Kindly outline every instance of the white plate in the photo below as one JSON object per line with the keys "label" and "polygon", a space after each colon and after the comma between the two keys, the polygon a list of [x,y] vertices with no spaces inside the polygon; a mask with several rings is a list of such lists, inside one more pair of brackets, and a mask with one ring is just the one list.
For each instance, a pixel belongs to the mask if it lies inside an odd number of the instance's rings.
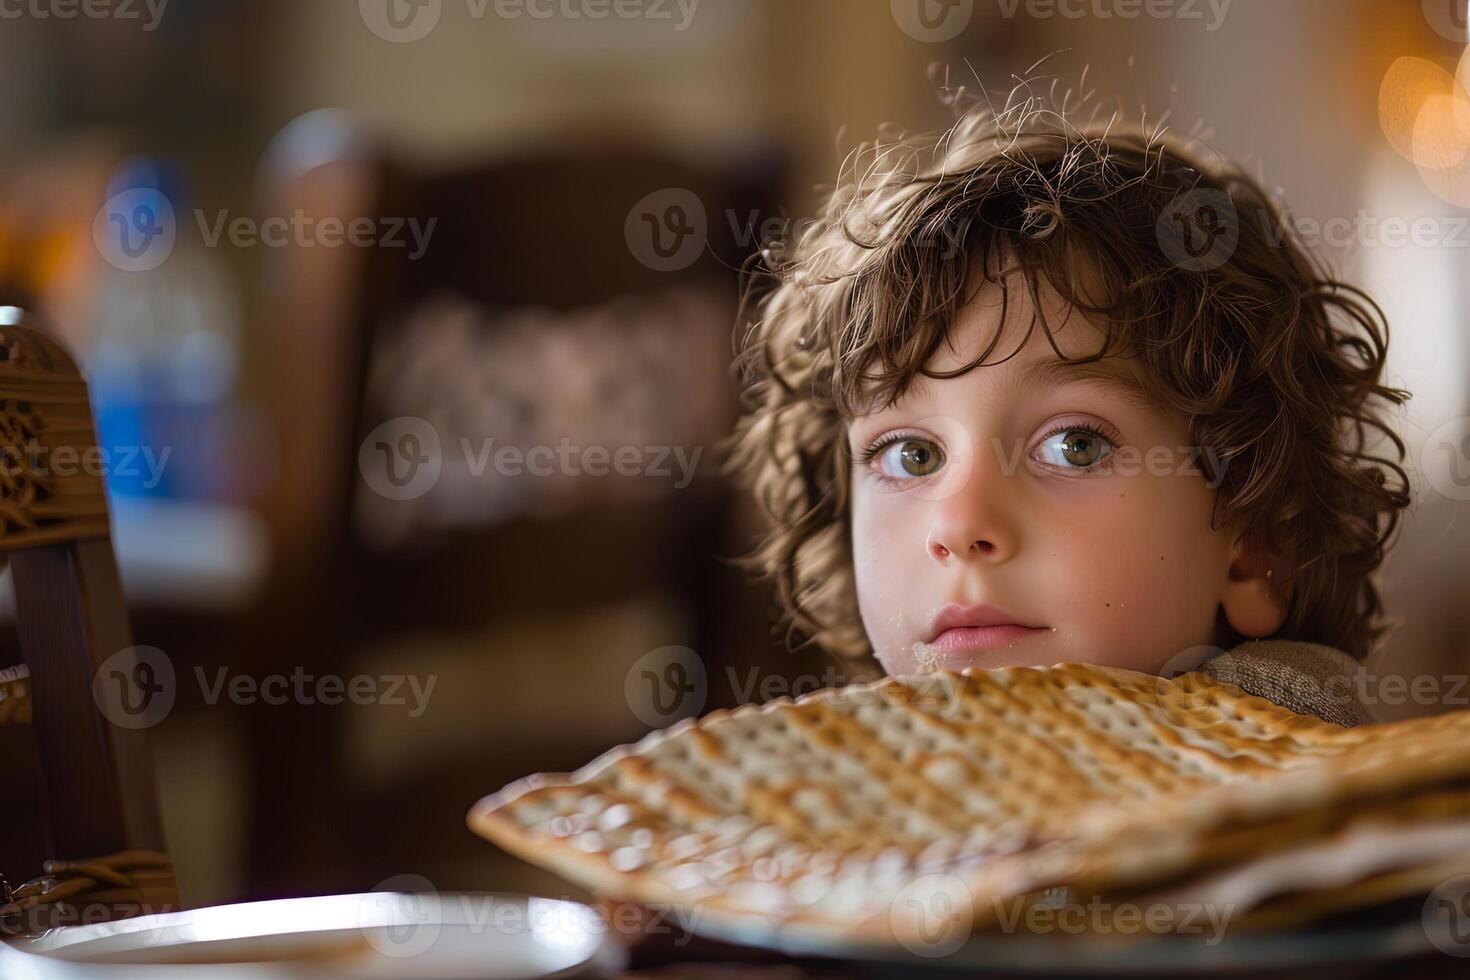
{"label": "white plate", "polygon": [[591,970],[613,972],[625,963],[621,945],[608,932],[608,922],[589,907],[572,902],[512,895],[371,893],[236,904],[58,929],[44,935],[0,944],[0,976],[10,980],[248,980],[307,977],[364,980],[393,977],[408,980],[482,980],[486,978],[541,977]]}

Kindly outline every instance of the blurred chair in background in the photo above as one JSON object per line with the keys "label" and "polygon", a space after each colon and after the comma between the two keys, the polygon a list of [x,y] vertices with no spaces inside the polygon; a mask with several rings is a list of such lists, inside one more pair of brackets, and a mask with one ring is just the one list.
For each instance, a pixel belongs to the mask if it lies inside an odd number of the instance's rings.
{"label": "blurred chair in background", "polygon": [[[441,173],[421,172],[376,144],[340,115],[323,111],[292,123],[267,154],[262,174],[266,213],[370,221],[378,239],[370,247],[283,249],[266,273],[272,413],[284,438],[268,511],[278,563],[259,643],[264,661],[313,675],[408,674],[436,678],[433,709],[416,720],[388,710],[297,707],[261,713],[249,736],[254,804],[248,865],[256,894],[363,885],[363,869],[453,869],[436,886],[474,886],[458,855],[484,852],[463,829],[462,814],[480,792],[525,772],[569,767],[648,728],[630,713],[623,688],[631,658],[658,646],[687,646],[712,673],[751,640],[769,645],[764,614],[751,615],[742,574],[720,558],[742,552],[715,447],[733,423],[736,399],[729,367],[741,262],[759,247],[756,223],[774,214],[783,166],[760,152],[716,166],[683,161],[644,146],[569,143]],[[641,641],[621,610],[641,601],[655,611]],[[414,645],[415,632],[440,639]]]}

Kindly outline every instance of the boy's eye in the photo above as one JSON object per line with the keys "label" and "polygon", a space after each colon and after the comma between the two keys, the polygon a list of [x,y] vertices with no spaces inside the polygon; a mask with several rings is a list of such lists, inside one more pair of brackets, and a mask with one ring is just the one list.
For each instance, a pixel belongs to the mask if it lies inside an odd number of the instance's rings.
{"label": "boy's eye", "polygon": [[1112,452],[1114,447],[1108,438],[1095,430],[1079,427],[1072,427],[1053,433],[1045,438],[1037,452],[1041,461],[1055,466],[1067,468],[1088,468],[1100,462]]}
{"label": "boy's eye", "polygon": [[930,475],[942,466],[945,458],[943,452],[938,445],[931,441],[917,438],[905,438],[893,442],[878,454],[878,466],[883,475],[894,478],[903,479]]}

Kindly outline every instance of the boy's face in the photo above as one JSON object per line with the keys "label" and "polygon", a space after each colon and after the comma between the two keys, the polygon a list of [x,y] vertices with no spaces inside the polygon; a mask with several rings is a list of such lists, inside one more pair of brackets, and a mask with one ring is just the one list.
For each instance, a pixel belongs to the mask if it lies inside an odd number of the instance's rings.
{"label": "boy's face", "polygon": [[[1190,456],[1185,414],[1149,402],[1134,380],[1140,367],[1133,359],[1111,358],[1078,367],[1061,364],[1039,324],[1015,356],[996,364],[1015,349],[1034,313],[1025,289],[1011,289],[1010,315],[986,364],[952,379],[919,378],[895,407],[855,419],[848,430],[854,465],[851,502],[856,582],[862,619],[878,659],[889,673],[1080,661],[1154,672],[1185,650],[1219,642],[1218,614],[1232,577],[1232,534],[1210,526],[1215,492]],[[1000,288],[990,285],[960,313],[928,369],[950,371],[974,360],[1000,328]],[[1102,333],[1048,290],[1042,294],[1058,348],[1069,357],[1098,351]]]}

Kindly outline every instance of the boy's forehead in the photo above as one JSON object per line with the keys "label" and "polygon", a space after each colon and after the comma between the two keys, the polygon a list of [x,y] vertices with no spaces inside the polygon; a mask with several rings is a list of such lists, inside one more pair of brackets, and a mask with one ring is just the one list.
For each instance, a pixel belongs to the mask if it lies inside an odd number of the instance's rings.
{"label": "boy's forehead", "polygon": [[[1044,327],[1028,289],[1012,281],[1005,295],[998,284],[988,282],[956,315],[942,344],[891,408],[896,409],[934,399],[937,385],[977,385],[1005,393],[1084,382],[1109,388],[1117,396],[1149,411],[1163,408],[1145,382],[1144,371],[1135,358],[1114,355],[1079,363],[1075,361],[1100,353],[1108,341],[1105,332],[1072,307],[1044,282],[1038,283]],[[935,378],[927,375],[957,372],[970,367],[969,371],[952,378]],[[885,414],[878,405],[872,405],[868,414]],[[983,354],[984,360],[970,369]]]}
{"label": "boy's forehead", "polygon": [[1085,357],[1101,351],[1107,336],[1081,313],[1073,308],[1043,279],[1038,284],[1040,310],[1024,284],[1013,280],[1005,290],[996,282],[985,282],[974,297],[957,312],[946,333],[946,341],[939,346],[925,367],[930,373],[953,371],[973,363],[984,354],[984,367],[1013,371],[1029,368],[1036,362]]}

